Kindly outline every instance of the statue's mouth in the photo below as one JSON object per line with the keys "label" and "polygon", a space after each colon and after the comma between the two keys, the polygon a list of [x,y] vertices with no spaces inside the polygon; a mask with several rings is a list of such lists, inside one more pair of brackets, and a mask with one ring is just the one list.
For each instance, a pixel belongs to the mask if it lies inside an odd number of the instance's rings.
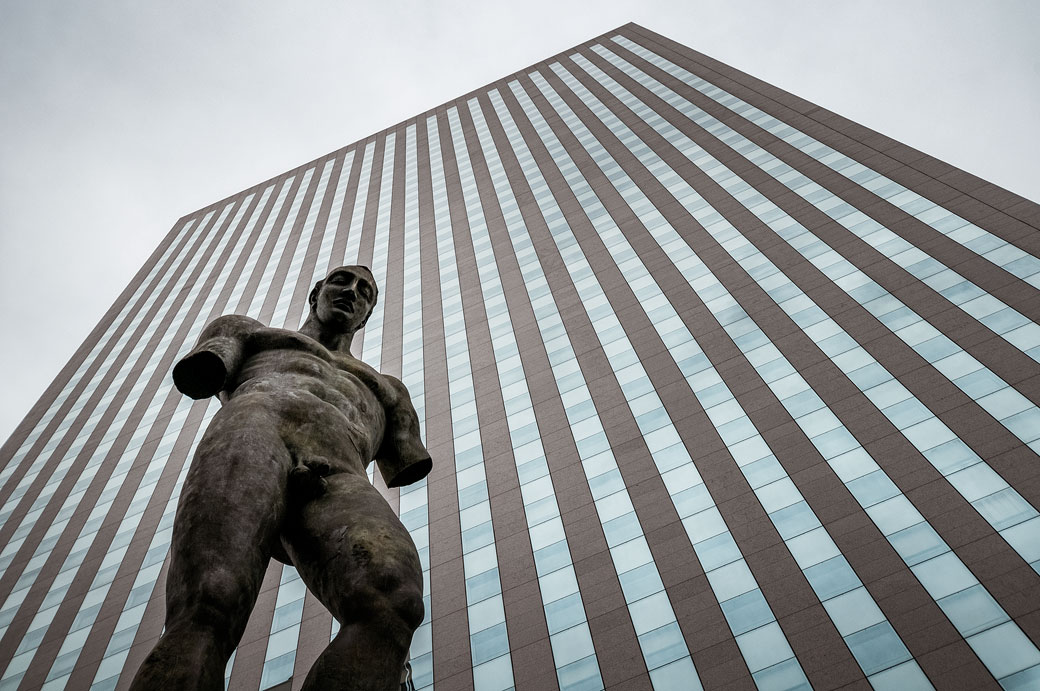
{"label": "statue's mouth", "polygon": [[337,298],[332,301],[333,306],[339,309],[353,313],[354,309],[353,301],[348,298]]}

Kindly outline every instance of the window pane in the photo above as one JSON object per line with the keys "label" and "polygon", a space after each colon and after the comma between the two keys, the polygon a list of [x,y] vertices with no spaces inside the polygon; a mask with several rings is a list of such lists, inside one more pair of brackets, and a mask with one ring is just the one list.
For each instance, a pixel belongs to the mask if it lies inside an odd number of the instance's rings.
{"label": "window pane", "polygon": [[858,632],[852,634],[845,639],[855,657],[866,674],[870,675],[910,659],[910,654],[889,623],[885,621]]}

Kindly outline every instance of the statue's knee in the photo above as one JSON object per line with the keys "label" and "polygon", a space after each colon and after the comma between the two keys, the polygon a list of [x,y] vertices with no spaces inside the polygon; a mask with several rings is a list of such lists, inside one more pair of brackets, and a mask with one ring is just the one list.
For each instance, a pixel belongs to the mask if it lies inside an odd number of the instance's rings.
{"label": "statue's knee", "polygon": [[418,588],[412,585],[399,587],[391,596],[391,607],[395,615],[412,631],[418,628],[424,617],[425,612],[421,582]]}
{"label": "statue's knee", "polygon": [[421,623],[424,615],[421,574],[416,579],[410,572],[406,573],[394,568],[370,568],[366,572],[359,585],[348,597],[349,602],[348,609],[355,614],[371,621],[391,624],[396,627],[402,626],[413,632]]}
{"label": "statue's knee", "polygon": [[421,587],[401,584],[391,589],[384,589],[376,601],[380,604],[374,613],[377,620],[387,622],[391,629],[406,631],[409,637],[422,622],[424,615],[424,607]]}
{"label": "statue's knee", "polygon": [[194,629],[212,629],[218,632],[226,632],[235,627],[242,604],[244,585],[239,580],[224,572],[215,572],[205,574],[192,584],[190,590],[181,597],[169,599],[168,606],[172,611],[174,600],[180,605],[177,612],[171,611],[175,619],[188,624]]}

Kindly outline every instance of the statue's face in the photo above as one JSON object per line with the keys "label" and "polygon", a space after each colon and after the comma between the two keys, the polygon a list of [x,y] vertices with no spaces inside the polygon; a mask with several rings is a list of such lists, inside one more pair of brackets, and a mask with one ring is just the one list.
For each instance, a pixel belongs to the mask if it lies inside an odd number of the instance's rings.
{"label": "statue's face", "polygon": [[373,275],[363,266],[348,266],[334,269],[324,280],[312,303],[312,307],[317,317],[323,324],[340,326],[344,332],[357,330],[365,322],[376,303],[376,289]]}

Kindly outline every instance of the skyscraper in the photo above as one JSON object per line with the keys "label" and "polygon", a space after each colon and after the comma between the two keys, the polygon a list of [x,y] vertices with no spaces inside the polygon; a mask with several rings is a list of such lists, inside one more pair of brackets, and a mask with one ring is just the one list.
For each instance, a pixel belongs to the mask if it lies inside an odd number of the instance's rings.
{"label": "skyscraper", "polygon": [[[412,643],[411,662],[417,689],[741,688],[1040,688],[1040,258],[1040,207],[631,23],[181,219],[2,449],[0,483],[0,689],[123,689],[162,629],[164,566],[179,487],[198,436],[219,404],[189,401],[174,390],[168,371],[213,317],[235,311],[287,329],[301,324],[310,285],[336,264],[370,264],[382,297],[354,352],[409,386],[436,466],[427,481],[385,494],[413,535],[423,560],[427,617]],[[247,630],[226,672],[232,689],[295,688],[336,627],[290,568],[273,563]]]}

